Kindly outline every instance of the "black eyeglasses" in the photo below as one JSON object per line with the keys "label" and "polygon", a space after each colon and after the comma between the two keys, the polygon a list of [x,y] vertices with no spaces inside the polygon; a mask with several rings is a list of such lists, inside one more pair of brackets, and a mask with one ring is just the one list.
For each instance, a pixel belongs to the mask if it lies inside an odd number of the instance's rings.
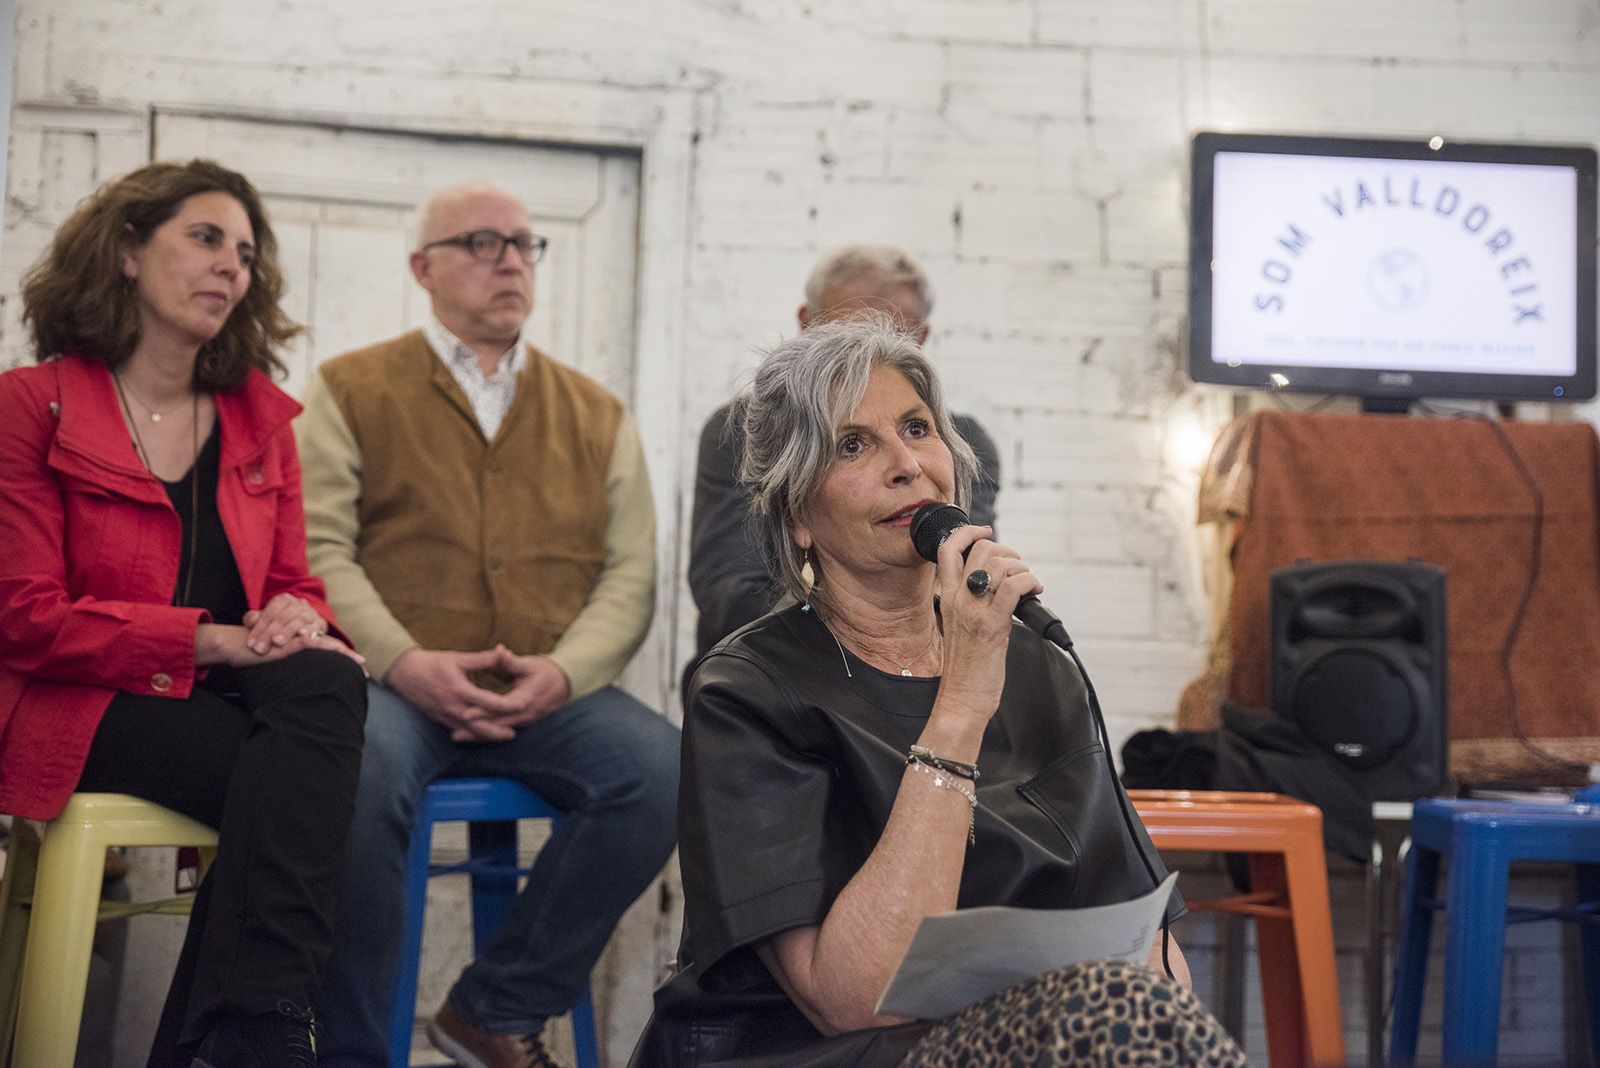
{"label": "black eyeglasses", "polygon": [[541,260],[549,244],[548,238],[528,233],[505,235],[493,230],[484,229],[460,234],[425,244],[421,249],[426,250],[441,246],[456,246],[466,249],[474,259],[495,263],[499,262],[507,245],[514,246],[523,261],[531,265]]}

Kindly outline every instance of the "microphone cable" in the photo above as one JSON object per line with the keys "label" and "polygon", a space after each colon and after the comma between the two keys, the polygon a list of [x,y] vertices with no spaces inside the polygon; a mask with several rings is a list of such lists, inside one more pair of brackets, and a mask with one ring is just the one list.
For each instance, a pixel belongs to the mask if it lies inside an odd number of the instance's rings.
{"label": "microphone cable", "polygon": [[[1090,677],[1069,636],[1063,642],[1055,642],[1072,661],[1084,683],[1093,722],[1102,746],[1102,753],[1118,799],[1118,809],[1129,837],[1154,887],[1159,887],[1161,881],[1158,877],[1134,826],[1130,800],[1121,784],[1111,752],[1109,735],[1095,688]],[[1170,937],[1168,911],[1170,900],[1162,905],[1162,917],[1160,925],[1162,942],[1162,965],[1169,979],[1177,981],[1169,960]]]}

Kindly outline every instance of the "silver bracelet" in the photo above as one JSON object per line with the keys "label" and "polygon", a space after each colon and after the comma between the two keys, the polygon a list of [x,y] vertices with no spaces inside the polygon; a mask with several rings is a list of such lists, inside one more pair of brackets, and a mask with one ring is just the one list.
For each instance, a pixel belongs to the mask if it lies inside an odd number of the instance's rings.
{"label": "silver bracelet", "polygon": [[952,790],[962,796],[969,804],[969,824],[968,833],[969,847],[975,846],[975,814],[977,803],[974,789],[961,779],[921,761],[909,761],[908,765],[922,774],[931,775],[935,786]]}
{"label": "silver bracelet", "polygon": [[910,748],[907,757],[907,763],[921,763],[971,782],[974,786],[980,775],[977,765],[939,756],[927,747],[913,744]]}

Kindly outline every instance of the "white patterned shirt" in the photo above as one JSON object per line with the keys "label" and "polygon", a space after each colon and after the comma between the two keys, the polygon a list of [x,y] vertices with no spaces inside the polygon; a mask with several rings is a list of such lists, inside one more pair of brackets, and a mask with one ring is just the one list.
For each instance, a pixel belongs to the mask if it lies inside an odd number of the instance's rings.
{"label": "white patterned shirt", "polygon": [[504,417],[514,400],[517,378],[526,362],[525,352],[519,340],[500,356],[494,374],[484,376],[476,353],[448,330],[437,318],[430,318],[423,326],[424,335],[431,349],[451,373],[466,395],[485,439],[492,442]]}

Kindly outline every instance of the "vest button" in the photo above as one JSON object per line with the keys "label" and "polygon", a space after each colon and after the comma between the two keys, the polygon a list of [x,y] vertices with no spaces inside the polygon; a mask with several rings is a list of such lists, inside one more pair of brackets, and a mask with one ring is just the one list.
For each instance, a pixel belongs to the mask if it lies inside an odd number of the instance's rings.
{"label": "vest button", "polygon": [[503,469],[503,465],[501,461],[497,459],[490,459],[487,464],[488,470],[492,473],[500,473]]}
{"label": "vest button", "polygon": [[502,565],[502,560],[498,557],[490,557],[487,561],[488,570],[495,571],[500,569]]}
{"label": "vest button", "polygon": [[164,693],[170,690],[172,685],[172,678],[166,673],[162,672],[158,672],[151,677],[150,684],[152,689],[159,693]]}

